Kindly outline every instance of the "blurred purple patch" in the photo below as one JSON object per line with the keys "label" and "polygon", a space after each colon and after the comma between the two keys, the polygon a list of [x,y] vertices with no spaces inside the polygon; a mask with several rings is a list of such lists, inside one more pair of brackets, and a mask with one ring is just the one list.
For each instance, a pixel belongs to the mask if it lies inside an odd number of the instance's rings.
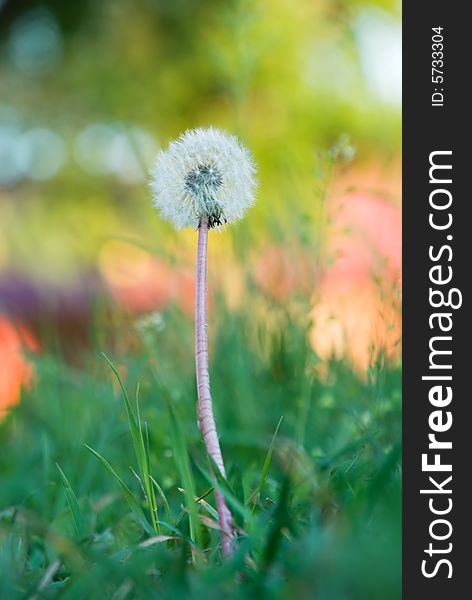
{"label": "blurred purple patch", "polygon": [[66,358],[73,360],[76,356],[77,351],[85,349],[91,340],[93,322],[98,304],[109,304],[109,295],[100,275],[93,271],[83,273],[74,283],[67,286],[35,281],[17,273],[9,272],[3,274],[0,279],[0,312],[25,324],[39,340],[42,348],[53,347],[61,351]]}

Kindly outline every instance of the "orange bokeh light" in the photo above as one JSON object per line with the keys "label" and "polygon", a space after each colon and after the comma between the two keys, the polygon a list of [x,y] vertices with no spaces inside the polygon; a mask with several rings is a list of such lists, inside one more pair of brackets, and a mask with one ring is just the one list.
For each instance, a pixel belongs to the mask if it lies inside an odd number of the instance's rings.
{"label": "orange bokeh light", "polygon": [[8,409],[19,402],[22,387],[29,385],[31,382],[33,374],[33,367],[28,361],[25,356],[25,349],[32,351],[37,351],[39,347],[37,342],[33,335],[24,326],[17,324],[16,326],[4,317],[0,315],[0,417],[4,416]]}
{"label": "orange bokeh light", "polygon": [[386,358],[398,359],[400,355],[401,319],[400,312],[401,278],[401,207],[391,199],[400,197],[398,186],[401,181],[398,171],[394,170],[386,176],[374,169],[350,174],[338,182],[331,196],[328,209],[332,222],[327,243],[327,255],[332,261],[323,267],[319,287],[315,293],[315,301],[312,315],[314,324],[311,339],[315,351],[325,360],[331,356],[349,359],[361,372],[365,372],[372,360],[374,351],[382,351]]}

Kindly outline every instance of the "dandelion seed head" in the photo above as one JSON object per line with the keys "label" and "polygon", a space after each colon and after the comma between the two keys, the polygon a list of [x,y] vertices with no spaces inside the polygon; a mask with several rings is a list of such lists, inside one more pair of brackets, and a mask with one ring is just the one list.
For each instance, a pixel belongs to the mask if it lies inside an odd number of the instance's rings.
{"label": "dandelion seed head", "polygon": [[216,227],[242,218],[246,210],[253,205],[256,185],[255,166],[249,152],[234,136],[213,128],[203,129],[202,128],[187,131],[169,145],[167,149],[159,153],[151,173],[152,178],[150,184],[153,194],[153,203],[159,210],[162,217],[173,222],[178,229],[188,226],[196,228],[203,217],[208,223],[209,227]]}

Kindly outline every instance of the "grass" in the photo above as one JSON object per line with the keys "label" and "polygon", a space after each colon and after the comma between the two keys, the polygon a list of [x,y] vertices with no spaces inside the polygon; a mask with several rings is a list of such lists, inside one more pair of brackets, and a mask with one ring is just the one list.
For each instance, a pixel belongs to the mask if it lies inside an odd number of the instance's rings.
{"label": "grass", "polygon": [[[308,343],[308,319],[275,309],[272,318],[256,323],[251,312],[228,312],[219,305],[217,326],[210,336],[210,367],[215,407],[229,477],[223,491],[236,519],[239,539],[237,552],[225,563],[221,559],[209,464],[196,423],[192,321],[171,309],[163,315],[165,328],[148,334],[131,349],[96,336],[96,346],[83,352],[78,365],[65,364],[60,356],[44,353],[36,359],[36,383],[0,427],[0,574],[0,599],[147,599],[151,598],[214,599],[227,598],[347,600],[387,600],[401,597],[400,369],[383,363],[380,352],[366,380],[341,361],[332,361],[323,380],[316,373],[317,358]],[[139,385],[135,401],[129,400]]]}

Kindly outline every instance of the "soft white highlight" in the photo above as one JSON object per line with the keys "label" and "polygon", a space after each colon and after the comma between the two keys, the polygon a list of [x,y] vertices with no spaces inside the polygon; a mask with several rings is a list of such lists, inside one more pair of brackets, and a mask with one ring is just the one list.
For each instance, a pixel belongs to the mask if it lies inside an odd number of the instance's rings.
{"label": "soft white highlight", "polygon": [[153,192],[153,203],[159,210],[162,217],[173,222],[178,229],[189,226],[197,228],[202,218],[207,221],[209,228],[232,222],[243,217],[246,210],[253,205],[256,185],[255,166],[249,152],[234,136],[213,128],[204,129],[201,128],[187,131],[174,141],[170,143],[168,148],[158,154],[152,171],[151,188]]}

